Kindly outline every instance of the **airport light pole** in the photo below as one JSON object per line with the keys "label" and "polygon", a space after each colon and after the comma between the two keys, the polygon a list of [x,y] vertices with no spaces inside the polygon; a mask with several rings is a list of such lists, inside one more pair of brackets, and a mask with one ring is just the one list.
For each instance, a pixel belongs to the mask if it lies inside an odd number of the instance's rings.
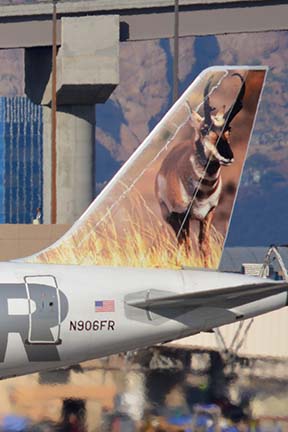
{"label": "airport light pole", "polygon": [[57,50],[57,12],[56,8],[57,0],[53,0],[53,9],[52,32],[52,91],[51,132],[51,223],[56,225],[57,221],[57,145],[56,141],[57,119],[56,111],[57,111],[57,66],[56,62]]}
{"label": "airport light pole", "polygon": [[177,102],[179,90],[178,87],[178,68],[179,46],[179,0],[175,0],[174,9],[174,46],[173,73],[173,103]]}

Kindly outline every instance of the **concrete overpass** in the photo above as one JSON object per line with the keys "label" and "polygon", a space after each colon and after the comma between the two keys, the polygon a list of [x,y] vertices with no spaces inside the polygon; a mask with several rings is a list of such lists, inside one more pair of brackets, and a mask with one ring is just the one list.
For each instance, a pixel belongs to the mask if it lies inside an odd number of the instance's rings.
{"label": "concrete overpass", "polygon": [[[57,95],[58,106],[57,147],[58,166],[57,171],[57,223],[73,223],[93,199],[92,179],[95,120],[95,104],[105,102],[119,82],[119,42],[128,40],[132,41],[168,37],[172,37],[174,30],[174,0],[100,0],[60,1],[57,6],[58,16]],[[25,93],[33,102],[44,105],[44,222],[50,223],[51,183],[51,123],[50,119],[51,85],[51,66],[52,4],[51,0],[30,4],[5,5],[0,7],[0,49],[25,48]],[[180,8],[179,25],[179,36],[183,36],[288,29],[288,4],[284,0],[179,0]]]}
{"label": "concrete overpass", "polygon": [[[256,31],[279,30],[288,28],[287,18],[288,8],[287,1],[279,0],[179,0],[180,16],[179,36],[214,34]],[[174,0],[59,0],[57,7],[59,18],[58,44],[61,45],[61,18],[68,17],[119,15],[120,19],[120,40],[141,40],[173,36],[173,18]],[[44,1],[31,4],[22,4],[1,6],[0,13],[0,48],[24,48],[51,45],[51,15],[52,11],[51,0],[42,0]]]}

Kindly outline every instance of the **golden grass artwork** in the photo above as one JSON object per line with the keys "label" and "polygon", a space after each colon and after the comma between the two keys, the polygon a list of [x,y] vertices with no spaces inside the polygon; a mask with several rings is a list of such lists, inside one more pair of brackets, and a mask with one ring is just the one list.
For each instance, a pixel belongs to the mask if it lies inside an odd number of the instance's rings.
{"label": "golden grass artwork", "polygon": [[[140,192],[134,186],[133,196],[129,195],[128,201],[122,210],[121,221],[121,227],[117,226],[110,211],[101,223],[93,222],[92,215],[77,231],[56,247],[47,250],[35,257],[34,262],[43,263],[52,263],[90,265],[162,268],[179,268],[184,266],[197,267],[203,267],[203,262],[197,246],[198,242],[196,233],[191,235],[189,247],[182,245],[178,245],[174,234],[168,225],[164,222],[149,208]],[[223,236],[213,226],[211,237],[212,250],[209,267],[214,268],[218,267],[223,247]],[[97,220],[101,219],[98,214]]]}

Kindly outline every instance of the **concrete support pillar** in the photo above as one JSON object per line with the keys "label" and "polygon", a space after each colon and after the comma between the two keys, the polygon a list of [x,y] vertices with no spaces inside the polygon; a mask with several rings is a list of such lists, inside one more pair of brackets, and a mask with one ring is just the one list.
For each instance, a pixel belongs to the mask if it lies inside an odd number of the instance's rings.
{"label": "concrete support pillar", "polygon": [[[61,18],[61,43],[57,56],[57,132],[56,136],[57,148],[57,223],[69,224],[74,222],[90,204],[93,198],[93,155],[95,139],[95,104],[105,102],[119,82],[119,16],[92,16]],[[51,223],[51,98],[52,94],[51,77],[51,47],[36,47],[25,50],[25,93],[34,103],[42,105],[44,113],[43,162],[44,183],[43,198],[44,203],[43,208],[44,223]]]}
{"label": "concrete support pillar", "polygon": [[[64,105],[58,107],[57,112],[57,223],[73,223],[82,214],[92,201],[93,197],[93,168],[95,133],[95,105]],[[51,205],[51,107],[43,107],[43,120],[44,124],[43,141],[43,178],[44,176],[43,205],[44,223],[50,223]]]}

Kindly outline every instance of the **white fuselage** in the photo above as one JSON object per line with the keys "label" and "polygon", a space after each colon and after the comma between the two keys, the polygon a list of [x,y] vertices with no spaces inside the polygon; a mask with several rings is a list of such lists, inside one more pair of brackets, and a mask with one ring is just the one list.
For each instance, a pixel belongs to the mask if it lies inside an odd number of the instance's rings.
{"label": "white fuselage", "polygon": [[[132,350],[182,337],[235,321],[240,315],[243,319],[285,306],[287,302],[287,292],[277,294],[266,299],[242,305],[232,310],[217,307],[202,307],[172,315],[156,315],[129,305],[129,299],[148,291],[153,290],[174,295],[240,285],[247,283],[257,283],[258,279],[239,275],[207,271],[145,269],[89,266],[91,267],[12,263],[1,263],[0,268],[0,306],[1,310],[0,345],[0,376],[5,377],[18,375],[65,366],[115,353]],[[103,303],[103,310],[95,307],[95,301],[98,305]],[[105,301],[110,301],[107,312],[105,310]]]}

